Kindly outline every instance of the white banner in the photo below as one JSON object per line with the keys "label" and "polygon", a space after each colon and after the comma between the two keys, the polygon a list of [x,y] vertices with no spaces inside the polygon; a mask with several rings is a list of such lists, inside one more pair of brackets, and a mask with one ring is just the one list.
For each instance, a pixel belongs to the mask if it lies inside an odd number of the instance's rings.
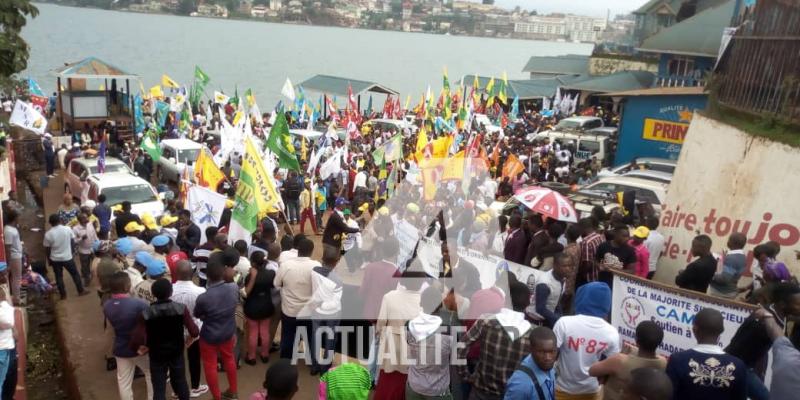
{"label": "white banner", "polygon": [[395,235],[399,242],[400,247],[397,261],[397,265],[403,268],[412,255],[420,236],[419,231],[416,227],[404,220],[399,220],[395,226]]}
{"label": "white banner", "polygon": [[226,197],[201,186],[194,185],[189,188],[187,193],[186,204],[186,209],[192,213],[192,221],[200,228],[201,234],[201,239],[200,243],[206,242],[205,229],[210,226],[218,226],[226,203]]}
{"label": "white banner", "polygon": [[10,125],[18,126],[42,135],[44,134],[47,126],[47,121],[32,105],[17,99],[15,105],[9,120]]}
{"label": "white banner", "polygon": [[668,356],[676,352],[692,348],[697,344],[692,332],[692,322],[697,312],[705,308],[712,308],[721,312],[724,319],[724,331],[720,338],[720,346],[725,347],[741,324],[750,314],[755,307],[746,304],[717,298],[698,293],[691,292],[626,274],[615,274],[613,284],[611,324],[618,330],[623,341],[635,344],[635,328],[641,321],[652,320],[664,330],[664,339],[658,350],[659,354]]}

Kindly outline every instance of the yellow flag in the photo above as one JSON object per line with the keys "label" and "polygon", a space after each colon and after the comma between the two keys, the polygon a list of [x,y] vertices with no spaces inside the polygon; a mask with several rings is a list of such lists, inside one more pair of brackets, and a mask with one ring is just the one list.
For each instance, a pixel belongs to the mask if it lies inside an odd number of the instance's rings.
{"label": "yellow flag", "polygon": [[507,74],[504,70],[503,75],[503,84],[500,91],[499,92],[498,98],[504,103],[502,104],[508,104],[507,92],[508,82],[507,78]]}
{"label": "yellow flag", "polygon": [[225,177],[223,172],[219,169],[210,156],[205,148],[202,148],[198,154],[194,168],[194,179],[197,184],[215,191],[219,184]]}
{"label": "yellow flag", "polygon": [[156,98],[163,98],[164,94],[160,85],[156,85],[152,87],[151,87],[149,91],[151,97]]}
{"label": "yellow flag", "polygon": [[464,150],[461,150],[452,157],[448,159],[446,163],[444,164],[444,168],[441,180],[463,180],[464,174],[464,165],[465,161],[464,154]]}
{"label": "yellow flag", "polygon": [[491,95],[493,89],[495,84],[495,80],[494,77],[491,77],[491,78],[487,84],[485,90],[486,93]]}
{"label": "yellow flag", "polygon": [[251,137],[245,137],[245,150],[242,161],[242,167],[240,173],[240,181],[253,188],[255,196],[254,196],[260,217],[266,215],[270,210],[274,210],[277,206],[280,197],[276,189],[274,181],[271,175],[266,171],[263,160],[259,155],[252,141]]}
{"label": "yellow flag", "polygon": [[235,126],[239,123],[240,119],[244,116],[244,113],[240,111],[237,111],[234,115],[232,125]]}
{"label": "yellow flag", "polygon": [[474,77],[473,83],[473,87],[476,92],[480,89],[480,82],[477,74],[475,74]]}
{"label": "yellow flag", "polygon": [[165,74],[163,74],[161,80],[161,85],[167,87],[176,89],[180,88],[180,85],[175,81]]}
{"label": "yellow flag", "polygon": [[404,107],[404,111],[407,111],[409,107],[411,99],[411,95],[409,94],[406,99]]}
{"label": "yellow flag", "polygon": [[519,173],[524,171],[524,166],[514,154],[509,154],[509,155],[504,164],[502,170],[502,176],[512,178],[516,177]]}
{"label": "yellow flag", "polygon": [[425,148],[427,147],[428,143],[427,133],[424,124],[419,131],[416,146],[416,158],[418,163],[425,159]]}
{"label": "yellow flag", "polygon": [[453,135],[448,135],[435,139],[432,143],[432,154],[433,158],[440,159],[447,158],[449,149],[452,143],[453,139]]}
{"label": "yellow flag", "polygon": [[305,136],[301,136],[301,159],[302,161],[306,161],[307,157],[307,151],[306,138]]}

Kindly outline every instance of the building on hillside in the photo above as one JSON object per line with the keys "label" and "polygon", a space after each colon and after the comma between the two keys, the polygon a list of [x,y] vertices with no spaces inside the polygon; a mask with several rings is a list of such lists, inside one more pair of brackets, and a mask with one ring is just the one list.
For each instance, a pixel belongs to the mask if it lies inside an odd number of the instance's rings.
{"label": "building on hillside", "polygon": [[568,15],[564,18],[566,26],[566,30],[570,41],[577,42],[588,42],[593,43],[597,41],[599,33],[605,30],[608,25],[606,19],[574,15]]}
{"label": "building on hillside", "polygon": [[728,0],[723,3],[714,7],[706,9],[679,23],[664,29],[646,39],[637,50],[641,52],[645,52],[658,54],[660,59],[657,86],[704,86],[708,75],[712,69],[718,57],[724,31],[730,26],[737,10],[737,0]]}
{"label": "building on hillside", "polygon": [[544,78],[549,78],[568,75],[572,76],[587,75],[589,72],[589,56],[568,54],[569,55],[551,56],[532,56],[522,71],[529,73],[531,79]]}
{"label": "building on hillside", "polygon": [[406,1],[402,3],[402,20],[406,20],[410,19],[413,13],[413,6],[411,2],[407,1]]}
{"label": "building on hillside", "polygon": [[687,18],[708,8],[716,6],[725,2],[727,0],[650,0],[633,12],[635,18],[634,39],[637,44],[641,44],[646,38]]}
{"label": "building on hillside", "polygon": [[265,18],[266,15],[268,10],[267,6],[261,5],[251,6],[250,13],[251,17],[256,18]]}
{"label": "building on hillside", "polygon": [[527,20],[519,21],[514,23],[514,30],[515,36],[528,39],[535,39],[550,40],[565,39],[567,36],[567,26],[564,18],[558,18],[539,16],[531,16]]}
{"label": "building on hillside", "polygon": [[280,10],[283,6],[283,1],[281,0],[269,0],[269,9],[273,11],[276,11]]}
{"label": "building on hillside", "polygon": [[197,8],[197,12],[190,14],[194,16],[217,17],[226,18],[228,17],[228,9],[223,6],[215,4],[200,4]]}

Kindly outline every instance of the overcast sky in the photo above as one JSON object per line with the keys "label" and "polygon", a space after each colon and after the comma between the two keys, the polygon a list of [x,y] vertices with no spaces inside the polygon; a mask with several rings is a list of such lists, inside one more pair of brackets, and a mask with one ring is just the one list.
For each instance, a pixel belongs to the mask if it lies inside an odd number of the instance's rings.
{"label": "overcast sky", "polygon": [[535,10],[541,14],[545,14],[553,12],[559,12],[604,17],[610,8],[612,20],[616,14],[623,14],[631,12],[647,2],[647,0],[564,0],[560,1],[556,0],[496,0],[495,5],[506,8],[513,8],[517,6],[527,10]]}

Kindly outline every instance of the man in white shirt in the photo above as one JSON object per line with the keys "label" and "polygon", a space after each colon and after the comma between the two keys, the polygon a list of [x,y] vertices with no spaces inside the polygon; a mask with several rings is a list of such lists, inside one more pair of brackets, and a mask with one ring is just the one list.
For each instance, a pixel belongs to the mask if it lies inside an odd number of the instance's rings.
{"label": "man in white shirt", "polygon": [[9,281],[12,298],[15,304],[19,301],[20,280],[21,276],[23,252],[24,252],[19,232],[17,228],[18,218],[18,213],[14,210],[10,210],[5,214],[6,220],[4,228],[4,240],[6,256],[9,268]]}
{"label": "man in white shirt", "polygon": [[[186,260],[182,260],[177,263],[176,270],[177,280],[173,285],[172,301],[185,305],[188,310],[190,315],[193,315],[196,301],[198,296],[205,292],[205,288],[197,286],[192,280],[194,272],[191,263]],[[190,396],[194,398],[200,396],[208,391],[208,386],[200,384],[201,368],[201,362],[199,346],[199,341],[194,341],[187,349],[187,355],[191,382]],[[199,330],[202,326],[202,321],[197,318],[192,317]]]}
{"label": "man in white shirt", "polygon": [[651,216],[646,219],[645,224],[650,231],[648,237],[644,243],[648,250],[650,256],[649,259],[649,271],[647,277],[648,279],[652,279],[656,272],[658,261],[665,246],[665,239],[663,235],[656,230],[659,226],[659,219],[655,216]]}
{"label": "man in white shirt", "polygon": [[98,239],[94,224],[90,223],[86,214],[80,213],[77,217],[78,222],[72,229],[76,239],[79,259],[81,266],[81,274],[84,280],[84,285],[87,286],[91,283],[91,266],[93,258],[93,245]]}
{"label": "man in white shirt", "polygon": [[84,288],[74,262],[73,258],[72,243],[75,239],[75,235],[69,227],[62,225],[59,217],[56,213],[49,216],[49,222],[51,229],[47,231],[44,237],[43,244],[49,263],[53,269],[61,299],[66,299],[67,295],[63,277],[63,269],[66,269],[73,281],[80,296],[89,294]]}
{"label": "man in white shirt", "polygon": [[281,331],[280,358],[292,358],[292,353],[295,347],[295,338],[298,327],[305,330],[306,338],[311,331],[311,320],[298,320],[300,312],[312,297],[312,289],[311,276],[314,267],[321,266],[319,262],[311,259],[314,247],[314,243],[306,237],[299,241],[297,248],[299,256],[281,263],[273,285],[281,290]]}
{"label": "man in white shirt", "polygon": [[365,189],[367,188],[367,175],[366,170],[365,172],[363,168],[359,168],[359,170],[354,179],[353,188],[354,192],[356,191],[355,190],[361,187]]}
{"label": "man in white shirt", "polygon": [[7,301],[6,294],[0,290],[0,396],[3,396],[2,388],[5,381],[9,366],[11,363],[11,352],[15,347],[14,334],[13,332],[15,323],[14,310],[13,306]]}
{"label": "man in white shirt", "polygon": [[589,368],[604,356],[607,357],[620,352],[620,338],[616,329],[605,320],[611,310],[611,291],[607,284],[602,282],[593,282],[581,286],[575,294],[575,315],[562,317],[556,322],[553,330],[557,339],[557,345],[560,351],[557,366],[556,392],[564,396],[590,396],[600,391],[600,385],[597,379],[589,375]]}

